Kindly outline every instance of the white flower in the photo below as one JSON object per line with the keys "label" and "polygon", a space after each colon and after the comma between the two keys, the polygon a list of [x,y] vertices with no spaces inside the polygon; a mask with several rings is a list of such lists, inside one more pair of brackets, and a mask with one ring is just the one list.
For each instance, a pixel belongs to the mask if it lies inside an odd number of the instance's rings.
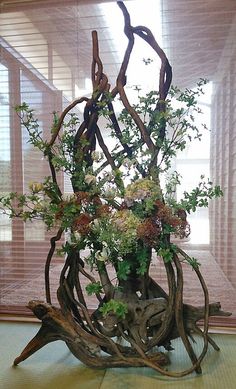
{"label": "white flower", "polygon": [[108,199],[114,199],[116,196],[116,190],[113,188],[107,188],[105,192],[104,193],[104,197]]}
{"label": "white flower", "polygon": [[63,195],[62,193],[62,200],[66,202],[68,202],[73,201],[74,197],[74,195],[64,193]]}
{"label": "white flower", "polygon": [[85,183],[89,185],[91,184],[95,184],[96,182],[96,177],[94,175],[88,174],[86,175],[85,176],[85,180],[84,178]]}
{"label": "white flower", "polygon": [[160,193],[160,188],[159,184],[151,180],[146,178],[141,178],[143,179],[139,179],[132,183],[127,186],[125,196],[125,201],[129,207],[130,206],[131,206],[133,201],[138,200],[143,200],[147,198],[159,198],[161,194]]}
{"label": "white flower", "polygon": [[96,228],[94,229],[98,229],[100,226],[100,224],[98,219],[94,219],[93,222],[93,226]]}
{"label": "white flower", "polygon": [[106,172],[105,175],[105,179],[106,177],[107,181],[112,181],[114,177],[112,173],[113,172]]}
{"label": "white flower", "polygon": [[150,192],[148,190],[140,189],[141,190],[137,190],[136,194],[136,198],[141,200],[145,199],[145,198],[150,196]]}
{"label": "white flower", "polygon": [[71,243],[71,230],[69,229],[64,232],[65,241],[69,243]]}
{"label": "white flower", "polygon": [[97,151],[93,151],[91,155],[93,160],[96,162],[102,161],[101,160],[105,157],[104,156],[103,152]]}
{"label": "white flower", "polygon": [[81,234],[79,232],[75,231],[74,234],[74,236],[76,240],[80,240],[81,238]]}
{"label": "white flower", "polygon": [[29,189],[33,191],[31,192],[37,193],[43,190],[43,185],[42,183],[34,182],[30,181],[29,184]]}
{"label": "white flower", "polygon": [[124,199],[127,206],[127,207],[131,207],[134,203],[134,200],[132,198],[126,197]]}
{"label": "white flower", "polygon": [[123,165],[129,169],[132,167],[133,163],[133,161],[128,158],[125,158],[123,161]]}
{"label": "white flower", "polygon": [[108,260],[109,259],[108,254],[109,256],[109,252],[108,248],[105,247],[101,250],[103,251],[100,251],[96,252],[95,257],[98,261],[104,262]]}

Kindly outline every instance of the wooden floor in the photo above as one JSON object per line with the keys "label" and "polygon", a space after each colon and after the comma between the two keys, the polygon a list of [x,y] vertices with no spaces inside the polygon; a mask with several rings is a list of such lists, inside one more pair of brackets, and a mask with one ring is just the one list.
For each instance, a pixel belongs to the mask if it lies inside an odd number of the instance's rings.
{"label": "wooden floor", "polygon": [[[193,389],[236,389],[236,335],[214,334],[212,336],[222,350],[218,353],[210,347],[206,357],[202,364],[203,374],[199,376],[195,374],[179,379],[165,378],[149,368],[130,368],[98,370],[88,368],[80,363],[68,350],[64,342],[55,342],[48,345],[16,367],[12,367],[12,362],[19,354],[27,343],[34,335],[38,328],[38,324],[24,323],[14,323],[0,322],[0,348],[1,352],[0,363],[0,389],[114,389],[152,389],[156,388]],[[184,369],[189,366],[189,361],[179,341],[174,344],[175,350],[169,353],[172,363],[171,369]],[[196,353],[201,351],[201,342],[198,341],[195,346]]]}

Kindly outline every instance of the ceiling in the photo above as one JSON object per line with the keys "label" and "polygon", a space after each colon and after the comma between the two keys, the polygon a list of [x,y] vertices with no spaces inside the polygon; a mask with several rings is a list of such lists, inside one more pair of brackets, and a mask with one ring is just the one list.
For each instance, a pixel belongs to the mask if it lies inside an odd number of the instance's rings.
{"label": "ceiling", "polygon": [[196,80],[202,77],[214,80],[220,68],[222,72],[222,61],[226,63],[228,58],[234,54],[232,44],[236,49],[236,0],[231,0],[163,0],[162,3],[163,28],[163,34],[164,46],[168,52],[170,61],[173,65],[174,79],[178,85],[191,85]]}
{"label": "ceiling", "polygon": [[[123,25],[123,17],[115,2],[99,1],[72,1],[65,2],[52,0],[15,2],[9,1],[1,2],[0,27],[3,45],[30,68],[36,68],[40,74],[58,89],[62,90],[69,99],[74,98],[77,93],[85,92],[89,85],[92,46],[91,45],[91,32],[94,28],[98,31],[100,52],[105,71],[109,76],[110,82],[114,84],[118,72],[125,46],[126,39],[122,33]],[[182,87],[192,87],[200,77],[207,78],[213,81],[222,74],[227,61],[236,51],[235,39],[236,35],[236,0],[130,0],[125,2],[133,20],[134,12],[139,13],[135,17],[139,24],[149,25],[152,16],[152,25],[161,33],[163,46],[173,67],[174,83]],[[139,67],[136,59],[130,76],[135,78],[135,68],[137,72],[137,79],[144,78],[151,74],[148,68]],[[140,48],[138,53],[141,61],[144,49]],[[137,10],[142,2],[144,8]]]}

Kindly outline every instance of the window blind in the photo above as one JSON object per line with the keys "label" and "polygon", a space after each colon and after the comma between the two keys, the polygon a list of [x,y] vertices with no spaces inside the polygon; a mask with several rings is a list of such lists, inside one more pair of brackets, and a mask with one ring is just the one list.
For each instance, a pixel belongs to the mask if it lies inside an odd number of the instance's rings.
{"label": "window blind", "polygon": [[[192,187],[202,173],[210,176],[215,183],[222,186],[224,197],[210,204],[209,211],[200,209],[189,218],[192,226],[192,235],[189,241],[182,243],[183,247],[201,263],[201,269],[209,289],[211,301],[221,301],[223,309],[233,312],[232,318],[223,318],[220,323],[224,325],[236,325],[236,264],[235,260],[236,245],[234,237],[236,233],[236,134],[235,99],[236,47],[235,38],[236,30],[236,4],[230,0],[213,2],[197,0],[186,8],[181,0],[160,2],[152,0],[129,0],[129,8],[135,23],[150,26],[159,37],[173,67],[175,85],[192,88],[200,76],[210,79],[205,101],[200,102],[204,111],[204,119],[211,131],[206,132],[201,143],[195,143],[176,158],[175,167],[183,177],[183,182],[177,193],[177,197],[181,197],[183,191]],[[29,146],[27,134],[13,108],[24,101],[36,112],[44,138],[49,137],[53,111],[59,112],[76,97],[91,94],[90,76],[91,58],[91,31],[96,28],[99,37],[100,53],[105,71],[114,85],[121,61],[125,43],[122,33],[123,20],[114,1],[18,1],[1,2],[0,25],[0,171],[0,194],[12,191],[26,192],[31,181],[39,182],[49,174],[47,164],[40,153]],[[37,298],[44,299],[44,265],[51,235],[40,221],[25,224],[20,220],[10,220],[6,215],[0,214],[0,312],[28,314],[25,306],[30,299]],[[157,78],[156,68],[152,65],[147,69],[143,60],[149,56],[142,47],[136,50],[136,56],[130,72],[128,89],[141,82],[142,76],[147,71],[147,88],[156,88],[152,81]],[[200,286],[186,267],[185,302],[201,304]],[[56,291],[59,274],[63,263],[63,258],[55,256],[51,265],[52,289]],[[153,264],[153,275],[165,286],[165,273],[160,264]],[[68,194],[71,189],[68,178],[61,175],[59,179],[62,190]],[[53,303],[57,299],[54,292]]]}

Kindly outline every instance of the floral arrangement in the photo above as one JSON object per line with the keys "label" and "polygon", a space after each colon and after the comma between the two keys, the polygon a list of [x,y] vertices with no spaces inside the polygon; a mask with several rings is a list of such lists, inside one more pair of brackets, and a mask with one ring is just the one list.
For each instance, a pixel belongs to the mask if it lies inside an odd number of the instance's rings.
{"label": "floral arrangement", "polygon": [[[174,243],[172,237],[185,238],[191,233],[186,215],[200,207],[208,206],[209,199],[222,195],[221,189],[202,176],[199,185],[189,193],[185,192],[182,200],[177,202],[175,198],[176,187],[180,182],[180,176],[175,172],[171,174],[163,189],[160,184],[161,178],[171,171],[171,161],[190,141],[201,138],[201,132],[195,124],[195,114],[201,114],[196,102],[207,80],[201,79],[194,90],[187,89],[183,91],[170,85],[172,72],[168,60],[149,29],[142,26],[132,27],[128,12],[123,2],[118,2],[124,16],[128,45],[115,87],[111,90],[99,56],[97,33],[93,32],[93,55],[92,70],[93,92],[91,98],[82,97],[76,100],[65,109],[59,117],[55,112],[50,139],[44,139],[34,112],[25,102],[15,109],[28,132],[30,143],[39,150],[48,161],[51,174],[41,182],[30,182],[28,194],[12,193],[0,199],[2,209],[12,217],[20,217],[25,221],[37,219],[43,220],[48,230],[57,231],[52,239],[45,267],[46,304],[30,301],[29,306],[44,323],[44,331],[49,316],[53,319],[55,334],[50,326],[44,335],[44,341],[38,334],[37,344],[45,343],[45,338],[50,341],[52,335],[64,340],[75,355],[90,366],[150,366],[164,374],[176,376],[184,375],[194,370],[201,372],[200,363],[203,356],[197,358],[188,339],[191,330],[201,333],[195,321],[205,318],[204,342],[217,347],[207,333],[208,316],[212,314],[222,314],[219,304],[209,304],[207,290],[199,269],[199,262],[188,255]],[[133,46],[135,33],[145,40],[161,59],[159,90],[145,94],[136,86],[137,104],[130,104],[125,92],[126,72]],[[194,366],[186,372],[173,374],[160,367],[168,362],[167,357],[159,351],[150,356],[149,352],[160,346],[171,349],[170,341],[179,335],[182,339]],[[184,261],[188,262],[200,279],[205,295],[205,307],[194,309],[183,303],[182,294],[183,277],[180,263]],[[64,232],[68,238],[56,252],[65,257],[65,263],[61,273],[58,297],[61,309],[53,308],[51,302],[49,275],[50,261]],[[150,266],[157,256],[162,259],[166,269],[169,291],[165,291],[151,277]],[[65,174],[70,177],[73,193],[65,196],[57,181],[58,174]],[[98,298],[98,308],[92,314],[87,307],[87,296],[93,294]],[[73,110],[79,104],[85,102],[85,107],[82,122]],[[98,126],[100,117],[106,118],[106,138]],[[30,355],[30,346],[15,361],[16,365]],[[86,296],[80,284],[80,273],[87,278]],[[117,114],[114,107],[117,98],[123,103],[123,110]],[[130,346],[122,346],[114,341],[116,336],[124,339]],[[112,280],[109,275],[109,266],[113,267],[116,276]],[[79,338],[80,346],[71,339],[72,333]],[[97,273],[96,279],[85,269],[89,268]],[[109,137],[113,138],[114,147],[109,147]],[[105,357],[99,354],[101,350],[110,355]],[[178,101],[177,109],[172,100]],[[83,255],[85,248],[88,255]]]}

